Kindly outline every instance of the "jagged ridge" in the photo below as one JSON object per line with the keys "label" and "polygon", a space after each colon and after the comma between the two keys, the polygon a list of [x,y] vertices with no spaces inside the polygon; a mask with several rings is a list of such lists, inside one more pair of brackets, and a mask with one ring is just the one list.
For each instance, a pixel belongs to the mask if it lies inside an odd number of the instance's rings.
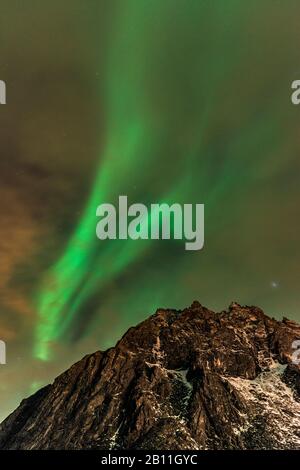
{"label": "jagged ridge", "polygon": [[215,313],[195,302],[190,307],[181,311],[160,309],[152,316],[127,332],[114,348],[86,356],[57,378],[52,385],[48,385],[26,400],[0,425],[0,449],[243,449],[300,449],[300,368],[291,362],[293,341],[300,338],[300,325],[286,319],[280,322],[268,317],[258,307],[242,307],[234,302],[227,311]]}

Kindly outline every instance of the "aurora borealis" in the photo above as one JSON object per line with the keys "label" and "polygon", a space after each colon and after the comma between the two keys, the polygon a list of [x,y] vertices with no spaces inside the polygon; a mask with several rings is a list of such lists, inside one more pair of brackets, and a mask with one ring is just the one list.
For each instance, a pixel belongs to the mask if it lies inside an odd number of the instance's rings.
{"label": "aurora borealis", "polygon": [[[25,396],[48,381],[84,354],[111,346],[128,328],[161,307],[183,308],[196,298],[212,309],[224,309],[232,300],[264,308],[268,314],[299,319],[299,160],[299,108],[290,104],[291,82],[300,78],[300,68],[297,45],[300,38],[297,23],[300,7],[296,1],[257,0],[253,1],[155,0],[75,0],[43,2],[28,0],[24,8],[16,1],[1,0],[0,78],[7,83],[7,104],[0,107],[1,160],[0,265],[0,338],[7,342],[7,365],[0,367],[1,418],[5,416]],[[115,203],[121,194],[147,205],[156,202],[205,203],[205,248],[198,252],[185,252],[178,241],[149,241],[115,240],[100,242],[95,236],[97,206],[104,202]]]}

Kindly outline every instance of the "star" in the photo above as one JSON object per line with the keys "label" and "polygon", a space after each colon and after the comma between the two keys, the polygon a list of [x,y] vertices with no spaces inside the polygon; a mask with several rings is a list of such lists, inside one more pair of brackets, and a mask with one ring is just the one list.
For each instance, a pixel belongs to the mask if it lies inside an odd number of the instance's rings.
{"label": "star", "polygon": [[271,281],[271,283],[270,283],[272,288],[275,289],[279,287],[279,283],[276,281]]}

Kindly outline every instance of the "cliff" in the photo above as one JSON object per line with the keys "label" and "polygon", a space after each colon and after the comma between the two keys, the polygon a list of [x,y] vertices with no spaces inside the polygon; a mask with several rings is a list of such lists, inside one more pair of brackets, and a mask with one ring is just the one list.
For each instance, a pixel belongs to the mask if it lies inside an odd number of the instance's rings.
{"label": "cliff", "polygon": [[0,449],[244,449],[300,449],[300,368],[292,363],[293,341],[300,338],[300,326],[290,320],[277,321],[265,315],[261,309],[231,304],[228,310],[217,314],[195,302],[190,307],[181,311],[160,309],[152,316],[127,332],[115,347],[103,352],[99,351],[85,357],[56,379],[53,384],[46,386],[29,398],[22,401],[19,407],[0,425]]}

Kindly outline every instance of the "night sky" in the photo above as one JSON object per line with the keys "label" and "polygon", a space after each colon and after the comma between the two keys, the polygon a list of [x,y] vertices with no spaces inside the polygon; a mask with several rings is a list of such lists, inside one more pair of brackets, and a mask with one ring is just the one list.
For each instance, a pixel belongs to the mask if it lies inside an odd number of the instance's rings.
{"label": "night sky", "polygon": [[[300,3],[292,0],[211,0],[25,0],[0,0],[0,78],[7,84],[7,104],[0,106],[0,337],[7,345],[7,364],[0,366],[0,420],[14,409],[22,399],[46,383],[85,354],[112,346],[127,328],[144,319],[159,307],[183,308],[196,299],[211,309],[225,310],[231,301],[260,306],[271,316],[300,319],[299,272],[300,108],[291,104],[291,82],[300,78],[299,27]],[[184,241],[99,241],[96,237],[96,207],[103,202],[116,203],[121,194],[128,195],[129,203],[205,203],[205,248],[200,251],[184,251]]]}

